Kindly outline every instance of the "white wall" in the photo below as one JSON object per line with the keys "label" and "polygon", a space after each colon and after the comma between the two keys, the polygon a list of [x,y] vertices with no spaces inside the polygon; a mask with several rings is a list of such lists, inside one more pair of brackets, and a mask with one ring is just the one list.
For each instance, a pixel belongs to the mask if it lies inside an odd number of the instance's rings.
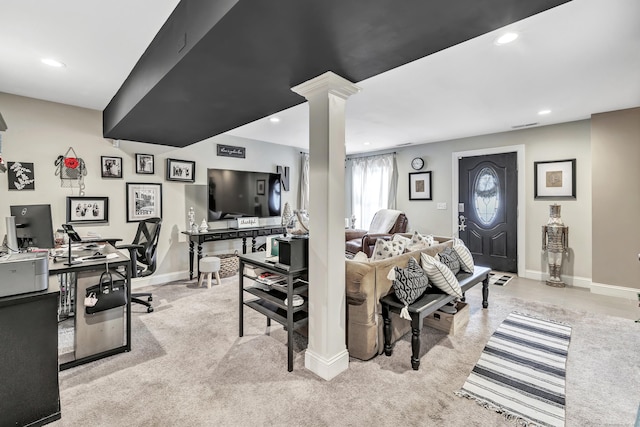
{"label": "white wall", "polygon": [[[297,207],[299,164],[299,149],[286,146],[222,135],[182,148],[178,148],[119,140],[119,148],[114,147],[111,140],[102,138],[102,112],[7,94],[0,92],[0,109],[8,127],[2,136],[2,156],[5,161],[34,162],[35,191],[8,191],[7,174],[0,174],[0,237],[6,233],[4,217],[9,215],[9,205],[51,203],[54,228],[66,221],[66,196],[78,196],[78,189],[62,188],[60,179],[55,174],[54,160],[71,146],[87,165],[88,174],[85,178],[85,196],[108,196],[110,202],[109,223],[75,227],[82,234],[92,231],[108,237],[121,237],[126,241],[132,240],[138,223],[126,223],[126,182],[162,183],[163,192],[163,222],[158,255],[158,271],[153,277],[160,281],[182,277],[188,269],[187,242],[181,231],[185,230],[188,203],[185,196],[188,183],[165,181],[165,158],[172,158],[196,161],[196,185],[207,185],[207,168],[218,168],[275,172],[278,165],[290,166],[290,192],[283,192],[283,204],[289,202],[293,209]],[[102,179],[100,171],[100,156],[117,156],[123,158],[123,179]],[[135,173],[135,153],[155,154],[155,175],[140,175]],[[238,159],[216,156],[216,143],[246,147],[246,159]],[[219,253],[241,248],[241,240],[208,244],[205,251]],[[198,222],[205,216],[202,210],[197,218]]]}

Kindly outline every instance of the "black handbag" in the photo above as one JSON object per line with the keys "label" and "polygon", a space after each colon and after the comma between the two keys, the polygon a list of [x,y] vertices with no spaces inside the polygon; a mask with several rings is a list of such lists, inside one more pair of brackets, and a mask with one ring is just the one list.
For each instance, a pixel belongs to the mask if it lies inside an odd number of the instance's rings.
{"label": "black handbag", "polygon": [[94,294],[97,301],[95,305],[85,307],[86,314],[92,314],[123,306],[127,304],[126,284],[124,280],[116,281],[114,283],[111,273],[105,270],[100,277],[99,284],[86,288],[86,296],[88,297]]}

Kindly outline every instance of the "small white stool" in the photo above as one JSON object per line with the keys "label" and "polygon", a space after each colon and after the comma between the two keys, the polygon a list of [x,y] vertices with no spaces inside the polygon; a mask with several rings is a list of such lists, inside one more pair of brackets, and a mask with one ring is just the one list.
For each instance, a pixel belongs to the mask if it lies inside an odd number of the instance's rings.
{"label": "small white stool", "polygon": [[219,273],[221,262],[220,258],[216,257],[202,257],[199,262],[199,266],[200,276],[198,286],[202,286],[203,281],[206,274],[207,280],[207,288],[211,289],[212,274],[215,274],[216,280],[218,285],[221,285],[221,281]]}

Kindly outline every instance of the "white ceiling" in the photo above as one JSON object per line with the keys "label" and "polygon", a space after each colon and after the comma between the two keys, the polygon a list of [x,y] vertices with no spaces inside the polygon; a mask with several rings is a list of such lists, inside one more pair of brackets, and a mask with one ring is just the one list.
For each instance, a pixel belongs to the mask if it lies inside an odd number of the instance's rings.
{"label": "white ceiling", "polygon": [[[348,153],[381,150],[401,144],[417,144],[512,130],[513,126],[535,123],[539,126],[589,118],[594,113],[640,106],[640,0],[574,0],[566,4],[385,73],[357,83],[364,91],[348,99],[346,137]],[[113,0],[109,2],[88,2],[84,0],[39,1],[35,0],[0,0],[0,91],[99,110],[104,109],[179,0]],[[279,113],[281,121],[275,125],[265,118],[230,131],[232,135],[304,148],[308,146],[307,105],[303,104]],[[509,45],[495,46],[494,39],[507,30],[519,32],[520,37]],[[66,68],[54,69],[39,63],[41,57],[53,57],[65,63]],[[551,109],[551,114],[539,117],[538,110]]]}

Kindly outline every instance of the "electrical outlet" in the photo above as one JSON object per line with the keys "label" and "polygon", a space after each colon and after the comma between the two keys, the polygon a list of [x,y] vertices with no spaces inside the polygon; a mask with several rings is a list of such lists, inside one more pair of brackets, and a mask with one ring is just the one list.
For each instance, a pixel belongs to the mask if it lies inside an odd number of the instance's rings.
{"label": "electrical outlet", "polygon": [[446,210],[447,208],[447,203],[445,202],[441,202],[437,203],[437,209],[440,210]]}

